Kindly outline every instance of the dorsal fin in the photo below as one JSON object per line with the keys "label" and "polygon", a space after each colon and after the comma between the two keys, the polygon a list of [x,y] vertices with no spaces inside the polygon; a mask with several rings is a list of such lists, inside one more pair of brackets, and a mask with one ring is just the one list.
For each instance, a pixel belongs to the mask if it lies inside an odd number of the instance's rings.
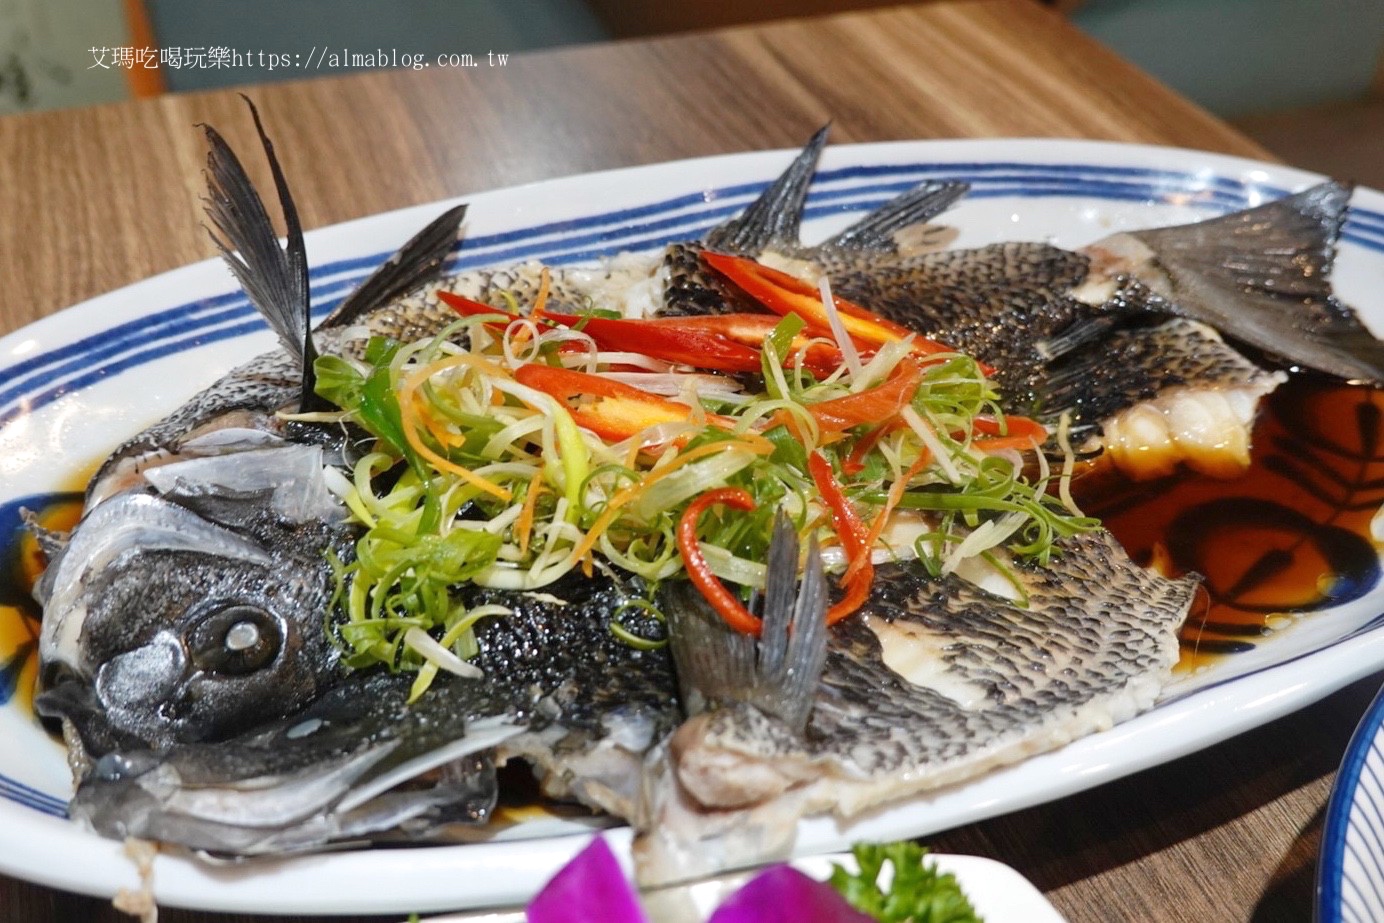
{"label": "dorsal fin", "polygon": [[466,203],[447,210],[406,243],[343,301],[321,324],[322,328],[344,326],[441,275],[448,255],[456,243],[467,208]]}
{"label": "dorsal fin", "polygon": [[285,226],[286,242],[282,248],[262,200],[235,154],[217,131],[209,125],[202,125],[209,143],[207,216],[216,230],[209,232],[215,245],[251,301],[277,335],[286,350],[298,359],[303,371],[300,408],[306,412],[326,405],[315,393],[313,363],[317,355],[311,333],[309,279],[303,235],[297,211],[283,173],[254,103],[242,95],[250,111],[274,178]]}
{"label": "dorsal fin", "polygon": [[733,219],[713,229],[706,235],[705,242],[711,248],[740,254],[757,255],[772,244],[779,244],[794,248],[799,244],[799,232],[806,195],[829,130],[827,124],[817,131],[785,171],[742,213]]}
{"label": "dorsal fin", "polygon": [[894,234],[907,227],[927,222],[949,208],[969,191],[970,185],[964,182],[935,181],[922,184],[888,201],[825,242],[820,246],[840,249],[894,252],[897,248]]}

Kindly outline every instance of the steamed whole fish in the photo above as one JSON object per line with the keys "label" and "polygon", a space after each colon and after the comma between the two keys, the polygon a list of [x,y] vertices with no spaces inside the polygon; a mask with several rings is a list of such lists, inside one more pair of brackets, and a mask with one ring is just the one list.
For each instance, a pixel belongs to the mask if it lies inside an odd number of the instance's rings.
{"label": "steamed whole fish", "polygon": [[[313,355],[361,357],[370,334],[407,342],[435,335],[457,319],[440,289],[494,304],[528,303],[546,286],[550,313],[594,303],[631,316],[690,317],[760,310],[748,295],[707,267],[704,252],[738,254],[829,279],[834,291],[910,329],[970,351],[997,367],[1013,410],[1080,427],[1088,449],[1142,456],[1148,444],[1222,468],[1236,458],[1196,450],[1184,418],[1246,431],[1257,400],[1282,378],[1265,354],[1344,377],[1380,379],[1380,347],[1332,296],[1325,280],[1348,192],[1332,184],[1237,216],[1096,245],[1078,253],[1022,242],[965,251],[917,250],[905,231],[932,220],[965,192],[954,183],[922,186],[813,248],[797,240],[802,207],[824,132],[745,213],[699,240],[589,268],[549,270],[529,264],[439,278],[464,212],[455,208],[427,228],[315,330],[309,329],[302,238],[282,174],[266,142],[289,232],[285,249],[230,151],[210,129],[211,212],[229,263],[282,341],[117,450],[92,480],[84,518],[70,535],[41,534],[51,561],[37,592],[43,604],[41,713],[61,720],[79,773],[71,814],[105,835],[148,837],[220,854],[253,855],[438,835],[468,825],[482,835],[497,796],[496,768],[513,759],[531,764],[545,791],[627,819],[639,830],[643,878],[658,881],[784,854],[799,816],[831,810],[844,816],[986,771],[1110,725],[1152,705],[1177,658],[1176,634],[1196,586],[1136,567],[1103,531],[1060,539],[1046,565],[995,552],[1008,579],[884,555],[863,612],[826,630],[827,597],[814,545],[798,587],[799,547],[777,529],[768,550],[760,640],[730,632],[689,584],[670,580],[656,590],[671,649],[639,650],[610,632],[612,614],[649,599],[652,586],[612,564],[535,588],[454,587],[462,607],[504,612],[476,623],[471,675],[443,676],[411,703],[408,677],[348,666],[337,642],[337,567],[351,560],[361,528],[333,486],[373,439],[353,426],[284,419],[278,411],[317,408]],[[900,528],[928,529],[918,516]]]}

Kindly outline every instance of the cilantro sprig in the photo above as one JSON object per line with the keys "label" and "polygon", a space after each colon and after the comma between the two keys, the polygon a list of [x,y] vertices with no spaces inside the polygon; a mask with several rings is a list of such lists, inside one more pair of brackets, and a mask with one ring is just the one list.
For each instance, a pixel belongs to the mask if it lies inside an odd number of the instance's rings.
{"label": "cilantro sprig", "polygon": [[[829,882],[852,906],[884,923],[981,923],[981,919],[952,874],[939,872],[934,864],[924,861],[928,849],[907,841],[885,844],[857,844],[851,849],[860,870],[853,874],[839,865],[835,866]],[[892,876],[886,888],[880,885],[880,877],[886,863],[892,866]]]}

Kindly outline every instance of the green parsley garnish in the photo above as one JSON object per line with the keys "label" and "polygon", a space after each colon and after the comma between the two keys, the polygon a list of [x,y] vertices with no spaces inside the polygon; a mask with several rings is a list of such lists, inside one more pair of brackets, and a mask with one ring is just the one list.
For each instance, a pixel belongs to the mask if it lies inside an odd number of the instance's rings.
{"label": "green parsley garnish", "polygon": [[[852,850],[860,871],[852,874],[839,865],[835,866],[829,882],[852,906],[884,923],[982,923],[980,918],[953,875],[940,873],[934,864],[923,861],[928,850],[912,842],[902,841],[888,844],[856,844]],[[892,866],[892,877],[886,889],[878,881],[886,861]]]}

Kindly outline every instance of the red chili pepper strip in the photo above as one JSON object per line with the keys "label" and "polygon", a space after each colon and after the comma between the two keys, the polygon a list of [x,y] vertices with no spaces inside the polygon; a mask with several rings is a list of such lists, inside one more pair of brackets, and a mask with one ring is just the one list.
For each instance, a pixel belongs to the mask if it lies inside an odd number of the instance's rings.
{"label": "red chili pepper strip", "polygon": [[680,318],[637,320],[593,317],[548,313],[546,319],[562,325],[579,329],[593,339],[602,349],[635,352],[666,361],[708,370],[740,373],[761,371],[760,352],[714,329],[696,327],[682,323]]}
{"label": "red chili pepper strip", "polygon": [[889,423],[911,401],[922,379],[923,371],[917,362],[906,360],[898,365],[889,379],[881,384],[861,392],[809,405],[808,409],[823,431],[837,433],[865,423]]}
{"label": "red chili pepper strip", "polygon": [[439,291],[438,298],[462,316],[501,315],[509,322],[522,319],[520,316],[495,307],[451,292]]}
{"label": "red chili pepper strip", "polygon": [[[659,423],[688,421],[691,413],[690,406],[605,377],[568,369],[537,364],[525,364],[515,371],[515,378],[519,383],[543,392],[565,403],[584,396],[595,399],[587,403],[567,406],[575,422],[609,440],[625,439]],[[735,422],[719,415],[707,414],[708,423],[730,429]]]}
{"label": "red chili pepper strip", "polygon": [[868,598],[874,574],[868,531],[848,500],[833,473],[830,464],[820,452],[813,451],[808,457],[808,469],[832,518],[833,525],[847,557],[850,580],[843,584],[847,594],[827,611],[826,622],[832,624],[861,608]]}
{"label": "red chili pepper strip", "polygon": [[865,544],[867,529],[854,510],[832,471],[830,463],[820,452],[814,451],[807,456],[809,472],[832,516],[833,526],[849,558],[853,558],[866,548]]}
{"label": "red chili pepper strip", "polygon": [[883,437],[893,428],[894,424],[886,423],[872,429],[860,438],[848,457],[841,464],[843,473],[854,476],[865,469],[864,459],[878,444]]}
{"label": "red chili pepper strip", "polygon": [[[604,349],[638,352],[652,357],[708,370],[730,372],[760,372],[760,352],[764,341],[778,323],[777,316],[741,313],[695,317],[616,319],[550,313],[545,318],[570,327],[579,327]],[[844,361],[838,348],[799,333],[790,346],[790,357],[801,353],[803,365],[821,378],[835,371]]]}
{"label": "red chili pepper strip", "polygon": [[1006,434],[1000,436],[1000,424],[991,417],[977,417],[973,422],[973,432],[982,434],[971,444],[980,451],[990,452],[1011,449],[1026,450],[1043,444],[1048,437],[1048,431],[1042,424],[1029,418],[1016,416],[1006,416],[1005,421]]}
{"label": "red chili pepper strip", "polygon": [[[832,337],[833,333],[819,292],[811,285],[793,276],[743,257],[707,252],[701,255],[708,264],[768,309],[779,315],[797,314],[809,329],[821,335]],[[846,299],[832,296],[844,330],[854,339],[871,346],[902,340],[913,335],[913,351],[925,355],[943,352],[956,352],[953,348],[921,336]]]}
{"label": "red chili pepper strip", "polygon": [[689,505],[680,518],[676,533],[677,543],[688,575],[695,587],[731,628],[742,633],[759,637],[762,630],[762,620],[751,614],[711,571],[702,553],[697,537],[697,527],[701,514],[710,506],[722,504],[738,510],[747,511],[754,509],[755,503],[750,493],[742,488],[721,488],[703,493]]}
{"label": "red chili pepper strip", "polygon": [[[732,313],[721,315],[658,319],[647,322],[684,328],[712,331],[753,348],[758,356],[766,339],[780,322],[780,317],[770,314]],[[839,348],[818,338],[799,332],[791,342],[787,353],[790,366],[800,355],[803,365],[819,377],[826,377],[843,364],[844,359]],[[861,346],[861,358],[868,359],[874,352],[873,348]]]}
{"label": "red chili pepper strip", "polygon": [[987,436],[1015,436],[1032,437],[1040,443],[1046,440],[1049,431],[1042,423],[1027,417],[1011,415],[1005,417],[1003,428],[996,418],[986,415],[977,415],[972,422],[972,428],[975,433]]}
{"label": "red chili pepper strip", "polygon": [[[764,340],[779,322],[775,316],[740,313],[702,317],[631,319],[607,318],[546,312],[537,321],[582,330],[604,350],[637,352],[654,358],[707,370],[737,373],[752,373],[761,371],[760,350]],[[820,377],[827,377],[844,362],[839,349],[801,334],[793,340],[790,354],[801,354],[804,366]],[[487,304],[448,292],[439,292],[439,299],[464,316],[501,314],[508,323],[522,318]],[[862,355],[867,358],[873,352],[867,347]]]}

